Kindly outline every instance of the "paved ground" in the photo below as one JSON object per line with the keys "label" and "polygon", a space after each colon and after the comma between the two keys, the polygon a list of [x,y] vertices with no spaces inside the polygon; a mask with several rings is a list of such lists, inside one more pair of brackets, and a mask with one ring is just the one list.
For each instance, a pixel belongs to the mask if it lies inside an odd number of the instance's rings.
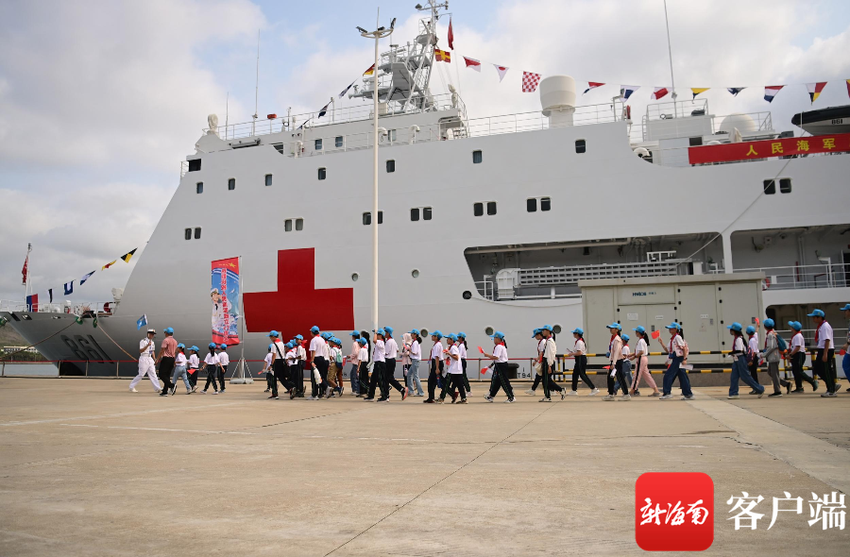
{"label": "paved ground", "polygon": [[[544,405],[523,394],[516,405],[484,403],[480,386],[468,406],[424,405],[417,399],[380,405],[349,397],[327,401],[266,401],[262,384],[230,386],[225,396],[178,395],[163,400],[142,386],[138,394],[128,394],[124,380],[1,379],[0,384],[0,555],[332,555],[336,556],[531,555],[635,555],[643,553],[634,542],[634,484],[640,474],[651,471],[701,471],[709,474],[715,483],[715,541],[707,555],[848,555],[850,528],[842,531],[808,527],[808,503],[802,516],[783,512],[769,532],[771,499],[786,490],[809,501],[812,492],[850,491],[850,394],[829,401],[810,394],[771,399],[744,396],[730,405],[720,387],[701,388],[694,402],[643,399],[611,403],[584,396]],[[725,500],[744,491],[766,497],[757,511],[765,514],[756,531],[734,531]]]}

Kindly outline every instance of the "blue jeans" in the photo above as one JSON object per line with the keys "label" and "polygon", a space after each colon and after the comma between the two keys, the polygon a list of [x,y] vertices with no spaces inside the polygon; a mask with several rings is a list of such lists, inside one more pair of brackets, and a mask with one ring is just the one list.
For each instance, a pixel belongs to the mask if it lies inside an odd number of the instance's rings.
{"label": "blue jeans", "polygon": [[418,371],[420,360],[411,359],[410,367],[407,372],[406,385],[411,392],[415,387],[417,396],[423,396],[424,394]]}
{"label": "blue jeans", "polygon": [[172,384],[176,387],[178,378],[182,378],[187,391],[191,391],[191,387],[188,378],[187,371],[185,366],[176,366],[173,375],[172,380]]}
{"label": "blue jeans", "polygon": [[[628,381],[627,390],[630,389],[633,382],[633,377],[631,371],[631,362],[628,360],[623,360],[623,373],[627,380]],[[615,382],[614,392],[616,393],[619,389],[619,381]]]}
{"label": "blue jeans", "polygon": [[763,393],[765,389],[754,381],[749,372],[745,356],[741,355],[735,357],[732,364],[732,371],[730,381],[729,397],[738,395],[739,387],[739,379],[758,392]]}
{"label": "blue jeans", "polygon": [[663,378],[663,395],[670,395],[672,390],[672,386],[674,379],[678,377],[682,394],[687,397],[692,396],[692,392],[689,379],[685,370],[681,369],[681,365],[684,358],[680,356],[672,356],[670,365],[664,373]]}

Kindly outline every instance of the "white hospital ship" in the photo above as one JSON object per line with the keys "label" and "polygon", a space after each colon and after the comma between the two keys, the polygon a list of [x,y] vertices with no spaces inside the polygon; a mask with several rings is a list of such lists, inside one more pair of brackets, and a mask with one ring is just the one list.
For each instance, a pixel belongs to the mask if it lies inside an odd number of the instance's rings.
{"label": "white hospital ship", "polygon": [[[330,111],[218,127],[213,116],[184,164],[179,186],[123,289],[108,304],[42,305],[32,313],[23,304],[2,308],[8,323],[33,344],[68,326],[81,313],[84,320],[37,346],[49,360],[64,360],[61,374],[116,375],[116,360],[129,360],[116,344],[134,355],[140,337],[135,321],[144,314],[156,329],[172,326],[179,341],[204,347],[210,340],[210,267],[213,260],[239,256],[242,287],[240,335],[245,358],[262,359],[272,327],[291,337],[315,324],[346,339],[349,330],[371,327],[372,226],[377,220],[380,237],[380,323],[401,330],[418,329],[467,332],[472,346],[485,345],[492,330],[505,331],[514,355],[531,354],[530,330],[546,322],[566,331],[582,324],[581,280],[749,272],[763,272],[763,302],[767,312],[782,324],[820,306],[841,327],[836,303],[850,301],[850,149],[798,156],[691,163],[693,155],[732,144],[805,136],[811,141],[849,131],[848,107],[831,108],[827,116],[803,113],[803,129],[773,121],[769,112],[715,116],[705,100],[650,104],[643,115],[630,114],[620,98],[600,105],[576,106],[576,84],[570,76],[552,76],[540,82],[541,111],[470,119],[458,93],[433,94],[429,87],[434,57],[438,8],[429,2],[416,39],[382,54],[378,65],[380,213],[372,216],[373,83],[368,76],[350,93],[364,105]],[[674,304],[644,308],[623,326],[628,331],[639,324],[656,329],[677,318],[688,332],[714,316],[685,314]],[[130,360],[120,367],[121,376],[136,372]],[[99,327],[88,325],[96,311]]]}

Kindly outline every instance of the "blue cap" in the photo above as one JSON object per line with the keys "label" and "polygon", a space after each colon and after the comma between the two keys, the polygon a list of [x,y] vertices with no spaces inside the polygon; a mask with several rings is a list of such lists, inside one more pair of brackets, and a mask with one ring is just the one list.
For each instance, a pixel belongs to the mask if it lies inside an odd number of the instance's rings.
{"label": "blue cap", "polygon": [[632,330],[640,334],[645,334],[646,332],[646,330],[644,326],[639,326],[637,327]]}
{"label": "blue cap", "polygon": [[320,331],[319,327],[314,325],[314,326],[311,327],[310,332],[313,334],[318,334]]}
{"label": "blue cap", "polygon": [[181,343],[180,342],[177,346],[178,349],[184,349],[186,348],[185,344]]}
{"label": "blue cap", "polygon": [[825,318],[825,314],[822,310],[818,309],[814,309],[812,313],[807,315],[809,317],[818,317]]}
{"label": "blue cap", "polygon": [[220,347],[222,350],[226,350],[227,349],[227,345],[225,344],[221,344]]}
{"label": "blue cap", "polygon": [[461,338],[466,339],[466,334],[464,332],[460,332],[458,333],[457,334],[458,338]]}
{"label": "blue cap", "polygon": [[840,311],[850,311],[850,303],[849,303],[847,304],[845,304],[841,309],[840,307]]}
{"label": "blue cap", "polygon": [[571,333],[578,334],[581,336],[583,336],[584,332],[582,328],[580,327],[576,327]]}
{"label": "blue cap", "polygon": [[387,334],[392,335],[394,330],[392,327],[385,326],[384,328],[383,326],[384,332],[385,330]]}
{"label": "blue cap", "polygon": [[797,321],[789,321],[788,324],[792,329],[799,331],[803,328],[801,323]]}
{"label": "blue cap", "polygon": [[767,318],[763,323],[764,327],[767,328],[771,329],[775,328],[775,322],[773,319]]}
{"label": "blue cap", "polygon": [[665,327],[668,329],[680,330],[681,329],[681,325],[680,324],[676,322],[673,322],[669,325]]}
{"label": "blue cap", "polygon": [[622,334],[621,337],[622,338],[624,342],[628,342],[630,340],[630,336],[627,334]]}
{"label": "blue cap", "polygon": [[492,339],[493,338],[503,340],[505,337],[504,333],[500,332],[501,331],[497,331],[492,335],[490,335]]}
{"label": "blue cap", "polygon": [[756,333],[756,328],[753,326],[751,325],[746,328],[746,334],[751,335]]}
{"label": "blue cap", "polygon": [[609,325],[605,328],[611,329],[622,330],[622,326],[618,323],[613,323]]}
{"label": "blue cap", "polygon": [[737,322],[734,322],[734,323],[726,327],[729,329],[736,332],[742,332],[742,328],[743,329],[741,324]]}
{"label": "blue cap", "polygon": [[362,346],[364,346],[367,344],[367,340],[364,338],[360,338],[356,341]]}
{"label": "blue cap", "polygon": [[171,327],[166,327],[163,332],[166,334],[172,334],[174,333],[174,329]]}
{"label": "blue cap", "polygon": [[297,334],[294,338],[299,341],[303,341],[304,339],[304,338],[301,334]]}
{"label": "blue cap", "polygon": [[350,334],[350,336],[354,337],[356,339],[360,337],[360,332],[356,331],[352,331]]}
{"label": "blue cap", "polygon": [[447,339],[449,339],[455,342],[458,340],[458,336],[453,333],[449,333],[444,337]]}
{"label": "blue cap", "polygon": [[550,325],[544,325],[541,329],[541,331],[544,330],[551,332],[553,332],[553,327]]}
{"label": "blue cap", "polygon": [[536,328],[533,330],[533,334],[532,338],[536,337],[536,336],[541,334],[541,328]]}
{"label": "blue cap", "polygon": [[278,331],[274,330],[273,330],[267,335],[270,337],[275,338],[279,337],[280,333]]}
{"label": "blue cap", "polygon": [[435,336],[439,339],[442,338],[443,335],[440,330],[436,330],[431,333],[431,336]]}
{"label": "blue cap", "polygon": [[216,344],[211,342],[210,344],[209,342],[208,348],[212,349],[216,348],[217,345]]}
{"label": "blue cap", "polygon": [[193,345],[188,349],[191,351],[199,352],[199,348],[195,345]]}

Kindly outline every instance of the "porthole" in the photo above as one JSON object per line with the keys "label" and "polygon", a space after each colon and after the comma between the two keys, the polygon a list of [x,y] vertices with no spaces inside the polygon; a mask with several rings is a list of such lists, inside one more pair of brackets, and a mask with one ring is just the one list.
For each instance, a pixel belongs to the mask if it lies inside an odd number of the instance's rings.
{"label": "porthole", "polygon": [[359,278],[359,274],[357,273],[353,273],[351,276],[351,280],[354,282],[356,282]]}
{"label": "porthole", "polygon": [[467,300],[471,299],[472,295],[472,293],[471,292],[467,290],[468,291],[464,291],[462,295],[463,299]]}
{"label": "porthole", "polygon": [[553,327],[553,332],[556,334],[560,334],[562,330],[562,329],[561,325],[557,324],[556,323]]}
{"label": "porthole", "polygon": [[494,330],[493,327],[488,327],[490,326],[486,327],[484,331],[485,333],[488,337],[494,334]]}
{"label": "porthole", "polygon": [[417,269],[413,269],[411,273],[412,278],[418,278],[420,274],[420,271]]}

